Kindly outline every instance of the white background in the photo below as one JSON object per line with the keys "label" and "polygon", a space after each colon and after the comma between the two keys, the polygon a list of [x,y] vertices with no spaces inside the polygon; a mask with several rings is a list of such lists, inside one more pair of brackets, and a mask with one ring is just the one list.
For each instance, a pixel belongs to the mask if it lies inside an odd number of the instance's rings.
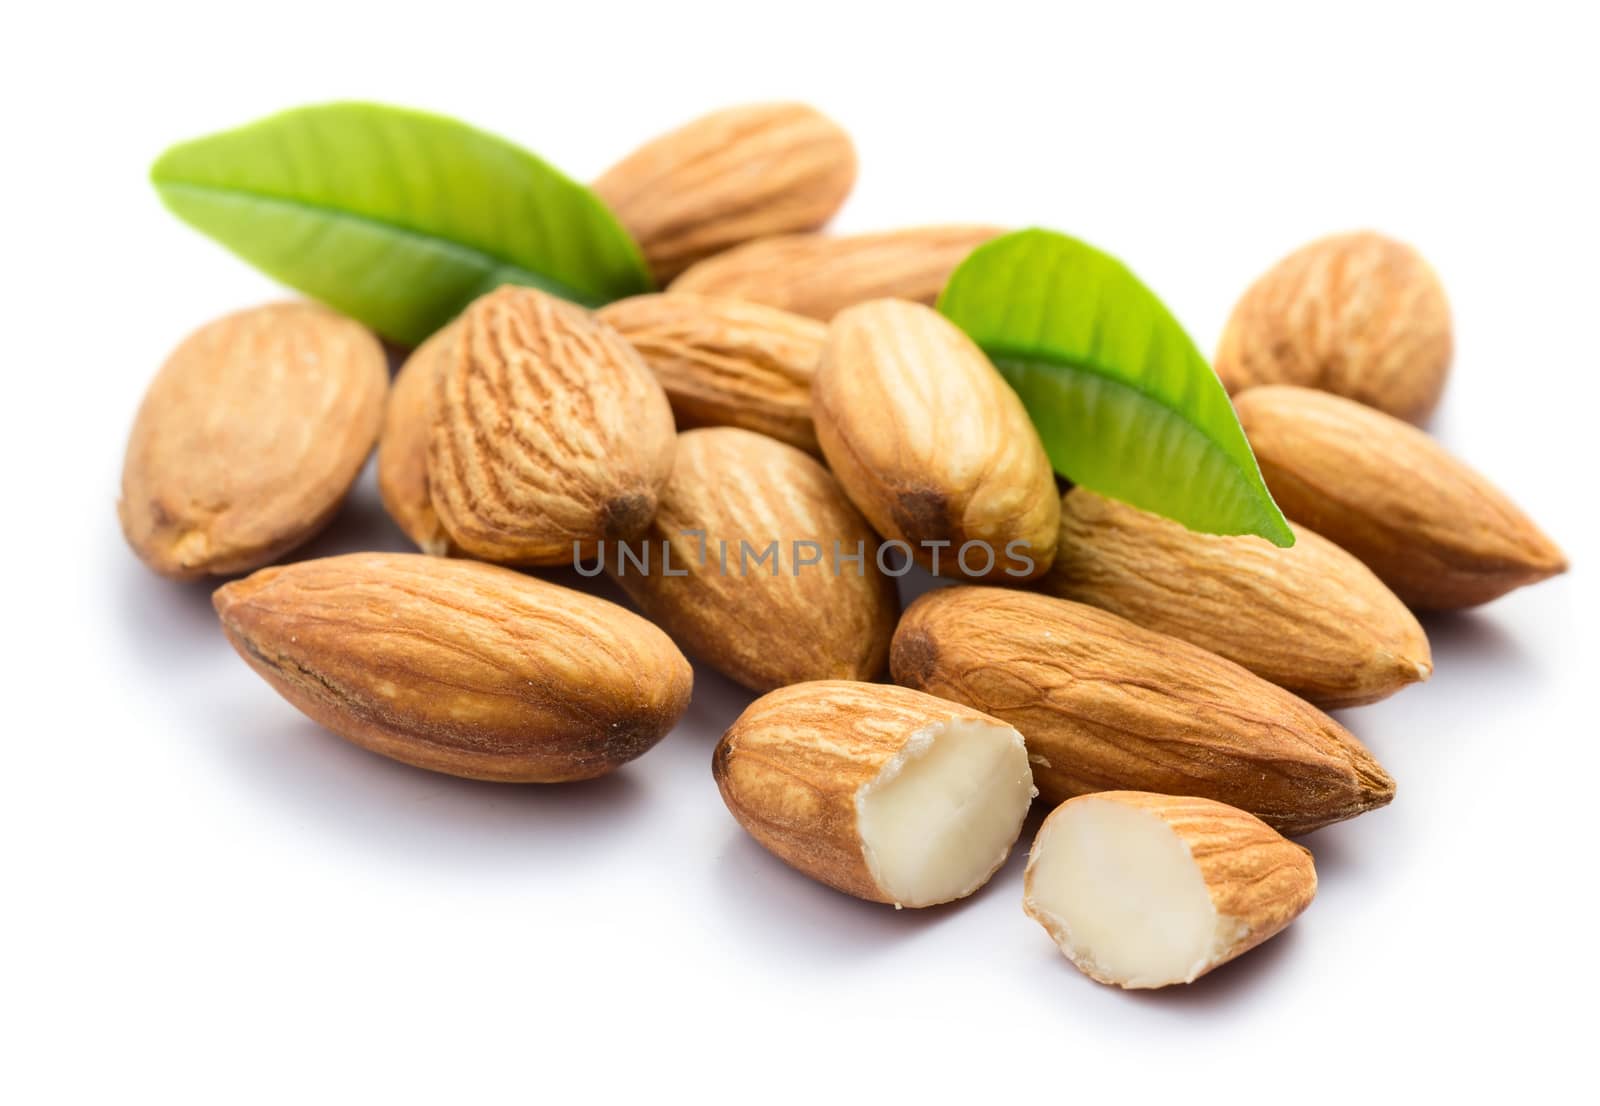
{"label": "white background", "polygon": [[[1596,304],[1600,302],[1595,29],[1583,7],[1224,6],[756,4],[476,4],[119,6],[98,12],[28,4],[6,16],[4,193],[6,590],[0,1097],[10,1101],[583,1101],[616,1097],[730,1101],[986,1096],[983,1101],[1388,1100],[1393,1093],[1515,1090],[1532,1101],[1585,1088],[1594,1035],[1594,655]],[[944,220],[1053,225],[1127,259],[1209,349],[1245,283],[1286,250],[1328,231],[1373,225],[1415,242],[1444,275],[1457,315],[1458,361],[1435,431],[1518,500],[1568,551],[1574,573],[1469,614],[1428,620],[1438,673],[1387,703],[1342,715],[1400,781],[1394,806],[1312,836],[1322,891],[1286,935],[1193,987],[1126,995],[1082,978],[1020,909],[1020,858],[963,906],[901,914],[837,895],[787,870],[744,837],[720,804],[709,773],[710,748],[746,696],[703,671],[687,718],[658,749],[613,777],[590,785],[521,789],[434,777],[358,751],[303,719],[238,662],[216,628],[205,587],[157,580],[124,547],[113,516],[124,436],[146,382],[181,336],[218,313],[280,294],[270,283],[164,213],[143,175],[165,145],[297,104],[341,96],[387,100],[455,114],[520,141],[583,178],[643,139],[717,105],[779,96],[812,100],[853,131],[863,173],[838,226],[860,230]],[[368,477],[313,553],[401,546]]]}

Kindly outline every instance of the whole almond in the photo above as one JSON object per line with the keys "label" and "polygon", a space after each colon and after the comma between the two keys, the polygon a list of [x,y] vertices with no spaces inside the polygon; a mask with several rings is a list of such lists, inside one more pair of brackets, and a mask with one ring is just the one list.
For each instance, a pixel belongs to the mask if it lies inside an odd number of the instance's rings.
{"label": "whole almond", "polygon": [[1310,389],[1283,386],[1254,389],[1236,398],[1237,412],[1274,498],[1289,517],[1312,528],[1360,559],[1407,604],[1416,609],[1457,609],[1483,604],[1512,590],[1566,571],[1564,554],[1503,493],[1420,430],[1358,403]]}
{"label": "whole almond", "polygon": [[835,237],[811,234],[761,239],[700,262],[685,272],[672,284],[673,291],[727,296],[764,304],[825,321],[852,305],[876,299],[893,298],[933,305],[953,270],[977,247],[1004,232],[989,226],[948,225]]}
{"label": "whole almond", "polygon": [[1434,409],[1445,384],[1452,356],[1452,329],[1448,302],[1438,278],[1426,261],[1410,246],[1375,233],[1361,232],[1333,236],[1314,242],[1283,259],[1247,290],[1227,323],[1214,368],[1231,394],[1257,386],[1279,384],[1311,387],[1338,394],[1412,422],[1422,422]]}
{"label": "whole almond", "polygon": [[448,362],[449,344],[455,333],[454,323],[433,334],[409,356],[394,379],[387,404],[378,446],[377,463],[378,488],[385,508],[402,530],[423,552],[440,556],[456,551],[433,506],[427,476],[428,443],[432,425],[433,400],[437,387],[437,375]]}
{"label": "whole almond", "polygon": [[329,521],[359,473],[377,438],[388,383],[386,358],[377,340],[361,326],[318,305],[294,302],[267,305],[225,316],[192,333],[169,357],[145,395],[127,444],[118,512],[125,538],[141,559],[159,574],[178,579],[243,572],[268,563],[312,537]]}
{"label": "whole almond", "polygon": [[243,658],[288,701],[316,721],[363,748],[417,767],[474,779],[520,782],[556,782],[597,777],[644,753],[668,732],[687,706],[693,677],[688,663],[662,631],[617,605],[497,566],[414,554],[370,553],[320,559],[264,570],[218,589],[213,600],[227,636]]}
{"label": "whole almond", "polygon": [[473,302],[462,316],[444,368],[437,376],[427,470],[432,503],[451,539],[470,556],[509,564],[554,565],[594,555],[601,541],[632,538],[641,533],[655,511],[657,496],[671,469],[675,430],[666,395],[636,352],[611,329],[573,305],[530,288],[506,286]]}
{"label": "whole almond", "polygon": [[1187,983],[1280,933],[1314,898],[1318,881],[1310,853],[1250,814],[1212,800],[1128,791],[1109,791],[1074,798],[1056,808],[1043,823],[1031,849],[1025,876],[1024,910],[1047,930],[1065,955],[1086,974],[1100,982],[1128,988],[1152,988]]}
{"label": "whole almond", "polygon": [[917,600],[902,617],[890,650],[895,682],[979,709],[1017,727],[1028,743],[1037,786],[1051,804],[1088,792],[1126,789],[1211,798],[1249,811],[1283,833],[1304,833],[1385,805],[1393,798],[1394,782],[1354,737],[1321,711],[1229,661],[1179,639],[1148,630],[1097,608],[1033,593],[970,586],[936,589]]}
{"label": "whole almond", "polygon": [[790,866],[840,891],[872,901],[917,908],[965,897],[983,885],[1004,862],[1018,836],[1034,795],[1023,738],[1004,723],[948,702],[897,687],[842,681],[801,683],[769,693],[752,703],[724,734],[713,756],[713,774],[730,813],[759,843]]}
{"label": "whole almond", "polygon": [[743,685],[761,691],[811,679],[871,679],[882,672],[899,607],[895,583],[877,566],[877,538],[830,473],[812,457],[781,442],[738,428],[707,428],[680,434],[672,476],[663,490],[656,515],[628,562],[617,549],[607,551],[607,568],[645,614],[691,652]]}
{"label": "whole almond", "polygon": [[930,308],[903,301],[881,300],[852,307],[833,320],[813,388],[813,413],[823,453],[854,503],[884,537],[907,543],[916,560],[942,574],[994,579],[1028,580],[1048,570],[1054,553],[1059,522],[1059,498],[1048,457],[1021,401],[985,356],[961,331]]}
{"label": "whole almond", "polygon": [[1355,557],[1304,527],[1294,526],[1295,545],[1283,549],[1254,536],[1223,536],[1195,533],[1174,522],[1076,487],[1063,498],[1060,538],[1053,567],[1040,583],[1049,594],[1103,608],[1142,626],[1183,639],[1222,656],[1328,710],[1377,701],[1432,673],[1429,641],[1409,609]]}
{"label": "whole almond", "polygon": [[848,135],[836,123],[809,106],[793,103],[743,105],[714,112],[648,142],[602,175],[593,187],[638,241],[655,278],[663,284],[698,260],[755,238],[819,228],[833,216],[850,192],[856,176],[856,155]]}
{"label": "whole almond", "polygon": [[827,328],[817,321],[769,307],[728,298],[674,293],[638,296],[616,302],[597,312],[597,318],[615,329],[638,351],[665,389],[680,428],[728,425],[763,433],[813,453],[820,452],[811,416],[811,386]]}

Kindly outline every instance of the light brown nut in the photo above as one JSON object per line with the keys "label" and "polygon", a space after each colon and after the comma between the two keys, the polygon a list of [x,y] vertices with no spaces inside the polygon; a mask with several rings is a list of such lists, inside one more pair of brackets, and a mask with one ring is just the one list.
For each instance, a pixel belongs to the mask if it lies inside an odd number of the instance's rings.
{"label": "light brown nut", "polygon": [[410,540],[426,553],[444,556],[456,551],[432,504],[427,475],[428,444],[432,425],[432,407],[439,373],[448,361],[448,347],[456,329],[453,323],[432,335],[408,357],[393,381],[378,444],[377,465],[378,489],[386,510]]}
{"label": "light brown nut", "polygon": [[414,554],[363,553],[313,560],[261,571],[217,590],[213,600],[227,636],[243,658],[288,701],[317,722],[365,749],[417,767],[474,779],[516,782],[556,782],[597,777],[644,753],[668,732],[687,706],[693,677],[687,661],[661,630],[615,604],[493,565]]}
{"label": "light brown nut", "polygon": [[1313,900],[1318,885],[1311,854],[1248,813],[1212,800],[1129,791],[1108,791],[1071,799],[1049,814],[1033,843],[1025,876],[1024,910],[1043,926],[1074,965],[1098,982],[1134,989],[1188,983],[1283,931]]}
{"label": "light brown nut", "polygon": [[988,712],[1025,734],[1039,791],[1052,804],[1088,792],[1127,789],[1210,798],[1246,809],[1283,833],[1304,833],[1388,804],[1395,783],[1351,734],[1316,708],[1215,654],[1092,607],[1038,594],[997,588],[949,587],[926,593],[904,613],[891,646],[891,669],[896,682]]}
{"label": "light brown nut", "polygon": [[739,683],[759,691],[816,679],[871,679],[883,671],[898,609],[897,589],[876,561],[877,538],[828,471],[811,457],[786,444],[738,428],[707,428],[680,435],[673,474],[662,493],[657,515],[641,541],[630,547],[633,560],[621,560],[621,547],[605,550],[606,567],[644,613],[684,647]]}
{"label": "light brown nut", "polygon": [[1331,236],[1306,246],[1280,261],[1245,292],[1228,322],[1216,358],[1216,371],[1231,394],[1262,385],[1284,384],[1311,387],[1335,393],[1415,423],[1424,421],[1435,407],[1445,385],[1452,356],[1452,331],[1449,307],[1442,285],[1428,263],[1411,247],[1373,232],[1361,232]]}
{"label": "light brown nut", "polygon": [[244,572],[268,563],[312,537],[330,520],[358,475],[377,438],[388,384],[386,358],[376,338],[357,324],[315,304],[291,302],[267,305],[222,317],[190,335],[169,357],[145,395],[127,444],[118,513],[128,544],[156,573],[179,579]]}
{"label": "light brown nut", "polygon": [[813,387],[813,415],[824,454],[852,500],[883,537],[907,543],[918,562],[945,575],[1019,581],[1043,574],[1054,556],[1059,520],[1059,498],[1049,460],[1021,401],[984,355],[961,331],[930,308],[900,300],[880,300],[853,307],[834,320]]}
{"label": "light brown nut", "polygon": [[814,879],[859,898],[908,907],[930,906],[968,896],[984,884],[1003,864],[1019,834],[1034,794],[1024,742],[1014,729],[994,719],[941,700],[893,686],[825,680],[790,686],[758,698],[725,733],[713,756],[713,773],[725,802],[737,821],[763,846],[786,863]]}
{"label": "light brown nut", "polygon": [[836,123],[809,106],[795,103],[767,103],[740,106],[713,112],[650,141],[607,171],[592,186],[639,243],[657,282],[665,283],[696,261],[755,238],[815,229],[825,224],[843,204],[856,179],[856,156],[849,136]]}
{"label": "light brown nut", "polygon": [[1004,231],[988,226],[949,225],[845,236],[795,235],[762,239],[708,259],[687,270],[672,284],[672,291],[719,295],[760,303],[825,321],[854,304],[882,298],[894,298],[933,305],[953,270],[976,248]]}
{"label": "light brown nut", "polygon": [[826,333],[824,324],[770,307],[727,298],[673,293],[638,296],[615,302],[596,313],[599,320],[613,327],[638,351],[665,389],[680,428],[729,425],[760,432],[816,454],[819,450],[811,415],[810,389]]}
{"label": "light brown nut", "polygon": [[671,468],[675,429],[665,393],[635,351],[615,332],[575,306],[531,288],[506,286],[475,301],[461,317],[445,369],[438,374],[426,472],[434,508],[452,540],[472,557],[509,564],[551,565],[594,556],[601,541],[634,538],[647,526]]}
{"label": "light brown nut", "polygon": [[1428,641],[1419,623],[1402,602],[1355,557],[1304,527],[1294,526],[1295,545],[1284,549],[1253,536],[1219,536],[1193,532],[1176,523],[1078,487],[1063,497],[1061,530],[1054,565],[1040,583],[1049,594],[1103,608],[1144,627],[1181,638],[1224,657],[1327,710],[1370,703],[1429,676],[1433,667]]}
{"label": "light brown nut", "polygon": [[1285,514],[1328,538],[1364,562],[1399,598],[1415,609],[1457,609],[1483,604],[1514,589],[1566,571],[1567,563],[1560,549],[1506,496],[1426,434],[1401,421],[1351,401],[1314,390],[1287,386],[1253,389],[1236,398],[1236,409],[1270,490]]}

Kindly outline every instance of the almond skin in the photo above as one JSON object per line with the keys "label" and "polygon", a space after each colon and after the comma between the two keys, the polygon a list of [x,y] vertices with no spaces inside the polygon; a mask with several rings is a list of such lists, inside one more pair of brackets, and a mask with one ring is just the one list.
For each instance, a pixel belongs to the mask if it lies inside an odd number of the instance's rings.
{"label": "almond skin", "polygon": [[1088,792],[1123,789],[1212,798],[1251,812],[1284,834],[1304,833],[1385,805],[1393,798],[1394,782],[1351,734],[1316,708],[1215,654],[1092,607],[1038,594],[996,588],[950,587],[926,593],[904,613],[891,646],[891,668],[895,682],[967,705],[1014,725],[1026,738],[1040,794],[1052,804]]}
{"label": "almond skin", "polygon": [[1360,404],[1311,389],[1283,386],[1253,389],[1237,398],[1235,406],[1273,496],[1287,516],[1317,531],[1364,562],[1400,599],[1415,609],[1448,610],[1475,606],[1567,570],[1565,555],[1506,496],[1419,429]]}
{"label": "almond skin", "polygon": [[455,333],[454,323],[431,336],[408,357],[393,381],[378,444],[377,467],[378,487],[385,509],[402,530],[423,552],[445,556],[457,551],[433,506],[427,476],[428,448],[437,375],[448,361],[449,344]]}
{"label": "almond skin", "polygon": [[[1050,463],[1021,401],[985,356],[960,330],[928,307],[899,300],[880,300],[850,308],[833,321],[813,389],[813,414],[824,455],[855,504],[883,537],[908,543],[917,562],[934,569],[932,542],[945,542],[936,571],[941,574],[1016,581],[1036,577],[1048,569],[1054,554],[1059,522],[1059,499]],[[962,565],[961,550],[970,542],[979,544]]]}
{"label": "almond skin", "polygon": [[815,454],[820,451],[811,417],[810,389],[827,330],[817,321],[780,310],[729,298],[672,293],[638,296],[618,301],[598,311],[597,318],[615,329],[639,352],[666,391],[679,427],[735,426],[765,434]]}
{"label": "almond skin", "polygon": [[1199,534],[1171,521],[1077,487],[1063,497],[1060,538],[1053,567],[1040,584],[1049,594],[1099,607],[1145,627],[1183,639],[1226,658],[1327,710],[1374,702],[1432,673],[1431,653],[1424,631],[1404,604],[1355,557],[1304,527],[1293,526],[1296,543],[1284,549],[1256,537]]}
{"label": "almond skin", "polygon": [[506,564],[553,565],[595,555],[601,541],[635,538],[655,513],[657,497],[671,470],[675,428],[665,393],[634,350],[617,333],[575,306],[530,288],[506,286],[475,301],[463,315],[445,367],[437,376],[427,470],[432,503],[451,539],[470,556]]}
{"label": "almond skin", "polygon": [[977,247],[1004,232],[989,226],[951,225],[922,227],[849,236],[795,235],[762,239],[708,259],[687,270],[672,284],[672,291],[727,296],[763,304],[825,321],[852,305],[876,299],[895,298],[933,305],[953,270]]}
{"label": "almond skin", "polygon": [[238,573],[269,563],[314,536],[331,518],[361,470],[377,438],[388,383],[386,358],[377,340],[358,324],[317,305],[292,302],[267,305],[225,316],[196,331],[173,352],[148,389],[127,442],[118,515],[129,545],[154,571],[177,580]]}
{"label": "almond skin", "polygon": [[[645,614],[691,652],[741,684],[759,691],[813,679],[872,679],[883,671],[898,609],[897,589],[876,563],[877,538],[830,473],[812,457],[781,442],[735,427],[687,431],[679,437],[673,474],[662,493],[658,510],[636,551],[648,554],[648,575],[638,569],[641,560],[619,563],[615,550],[607,550],[607,568]],[[775,538],[780,549],[764,566],[752,560]],[[663,547],[670,547],[670,567],[661,562]],[[841,559],[861,552],[860,565]],[[794,549],[796,543],[815,542],[815,548]],[[841,561],[836,573],[833,558],[837,547]],[[742,541],[752,550],[742,561]]]}
{"label": "almond skin", "polygon": [[1453,346],[1450,310],[1442,285],[1428,263],[1410,246],[1369,231],[1333,236],[1314,242],[1283,259],[1250,287],[1234,309],[1219,346],[1215,369],[1231,394],[1262,385],[1297,385],[1332,392],[1418,424],[1434,410],[1447,380]]}
{"label": "almond skin", "polygon": [[352,554],[267,569],[218,589],[213,599],[225,632],[242,657],[288,701],[316,721],[363,748],[417,767],[473,779],[515,782],[556,782],[597,777],[644,753],[668,732],[687,706],[692,680],[691,667],[667,637],[648,622],[614,604],[492,565],[413,554]]}
{"label": "almond skin", "polygon": [[766,103],[740,106],[713,112],[647,143],[603,174],[592,186],[637,240],[657,281],[663,284],[697,261],[755,238],[815,229],[825,224],[843,204],[856,179],[856,156],[849,136],[836,123],[811,107],[796,103]]}

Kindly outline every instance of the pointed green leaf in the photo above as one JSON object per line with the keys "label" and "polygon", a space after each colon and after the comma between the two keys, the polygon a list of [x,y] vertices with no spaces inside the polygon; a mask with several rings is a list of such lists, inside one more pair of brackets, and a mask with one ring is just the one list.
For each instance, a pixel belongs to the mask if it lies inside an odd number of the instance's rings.
{"label": "pointed green leaf", "polygon": [[473,298],[507,282],[531,285],[591,307],[652,288],[638,246],[597,196],[530,153],[495,136],[443,116],[374,104],[346,102],[300,108],[171,148],[154,163],[152,181],[170,210],[272,276],[402,342],[414,345],[448,321]]}
{"label": "pointed green leaf", "polygon": [[1156,296],[1117,260],[1067,235],[1036,229],[1007,234],[977,249],[951,276],[938,308],[985,351],[1022,398],[1056,470],[1080,485],[1181,522],[1190,529],[1219,534],[1257,534],[1283,547],[1294,544],[1293,534],[1271,497],[1223,386],[1184,330]]}

